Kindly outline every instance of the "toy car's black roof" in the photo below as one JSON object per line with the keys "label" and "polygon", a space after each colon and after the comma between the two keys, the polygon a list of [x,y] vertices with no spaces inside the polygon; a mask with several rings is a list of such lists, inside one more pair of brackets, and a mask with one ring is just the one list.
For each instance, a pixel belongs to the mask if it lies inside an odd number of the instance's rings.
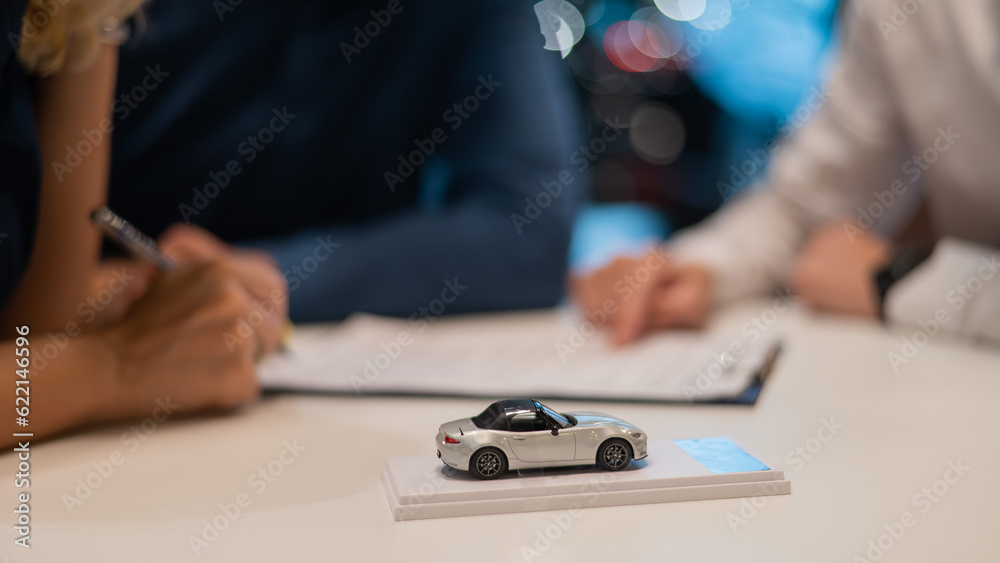
{"label": "toy car's black roof", "polygon": [[517,414],[528,412],[533,413],[538,411],[537,401],[529,399],[507,399],[492,403],[481,413],[471,419],[475,426],[482,429],[495,430],[509,430],[509,419]]}

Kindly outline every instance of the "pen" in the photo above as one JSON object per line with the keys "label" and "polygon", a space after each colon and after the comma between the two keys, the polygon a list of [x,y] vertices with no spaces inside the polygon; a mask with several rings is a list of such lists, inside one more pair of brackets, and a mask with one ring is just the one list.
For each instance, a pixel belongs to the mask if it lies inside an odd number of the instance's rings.
{"label": "pen", "polygon": [[[91,221],[114,241],[134,256],[148,261],[164,272],[168,272],[176,267],[177,262],[162,251],[153,239],[105,206],[100,206],[91,213]],[[287,321],[282,332],[281,347],[285,350],[294,330],[293,325]]]}
{"label": "pen", "polygon": [[105,206],[101,206],[93,211],[91,215],[92,222],[113,240],[136,257],[147,260],[164,272],[172,270],[176,265],[176,261],[162,252],[154,240],[113,212]]}

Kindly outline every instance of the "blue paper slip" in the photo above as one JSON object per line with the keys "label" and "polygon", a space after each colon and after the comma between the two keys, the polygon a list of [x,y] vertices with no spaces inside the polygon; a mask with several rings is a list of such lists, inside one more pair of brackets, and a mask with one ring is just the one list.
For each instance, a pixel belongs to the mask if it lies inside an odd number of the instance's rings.
{"label": "blue paper slip", "polygon": [[713,473],[727,473],[768,470],[771,469],[733,443],[730,439],[723,437],[711,437],[713,438],[673,440],[675,444]]}

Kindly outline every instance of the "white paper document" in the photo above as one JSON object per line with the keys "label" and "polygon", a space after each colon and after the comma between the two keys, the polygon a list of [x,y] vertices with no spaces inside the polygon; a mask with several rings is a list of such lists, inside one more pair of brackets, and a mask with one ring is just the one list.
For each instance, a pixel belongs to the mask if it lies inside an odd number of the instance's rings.
{"label": "white paper document", "polygon": [[755,333],[664,332],[646,337],[634,345],[619,349],[609,345],[606,335],[585,319],[562,309],[539,312],[495,314],[459,317],[399,319],[359,315],[341,323],[298,327],[288,349],[262,362],[258,372],[265,389],[313,391],[360,394],[412,394],[485,397],[513,397],[684,402],[734,401],[759,377],[765,375],[777,349],[775,338]]}

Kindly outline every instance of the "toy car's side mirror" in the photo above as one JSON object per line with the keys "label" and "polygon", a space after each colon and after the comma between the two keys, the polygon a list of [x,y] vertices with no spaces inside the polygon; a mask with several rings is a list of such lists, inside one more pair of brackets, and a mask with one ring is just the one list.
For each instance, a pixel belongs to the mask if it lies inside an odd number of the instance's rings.
{"label": "toy car's side mirror", "polygon": [[557,427],[553,427],[551,431],[551,434],[554,436],[558,436],[559,432],[559,430]]}

